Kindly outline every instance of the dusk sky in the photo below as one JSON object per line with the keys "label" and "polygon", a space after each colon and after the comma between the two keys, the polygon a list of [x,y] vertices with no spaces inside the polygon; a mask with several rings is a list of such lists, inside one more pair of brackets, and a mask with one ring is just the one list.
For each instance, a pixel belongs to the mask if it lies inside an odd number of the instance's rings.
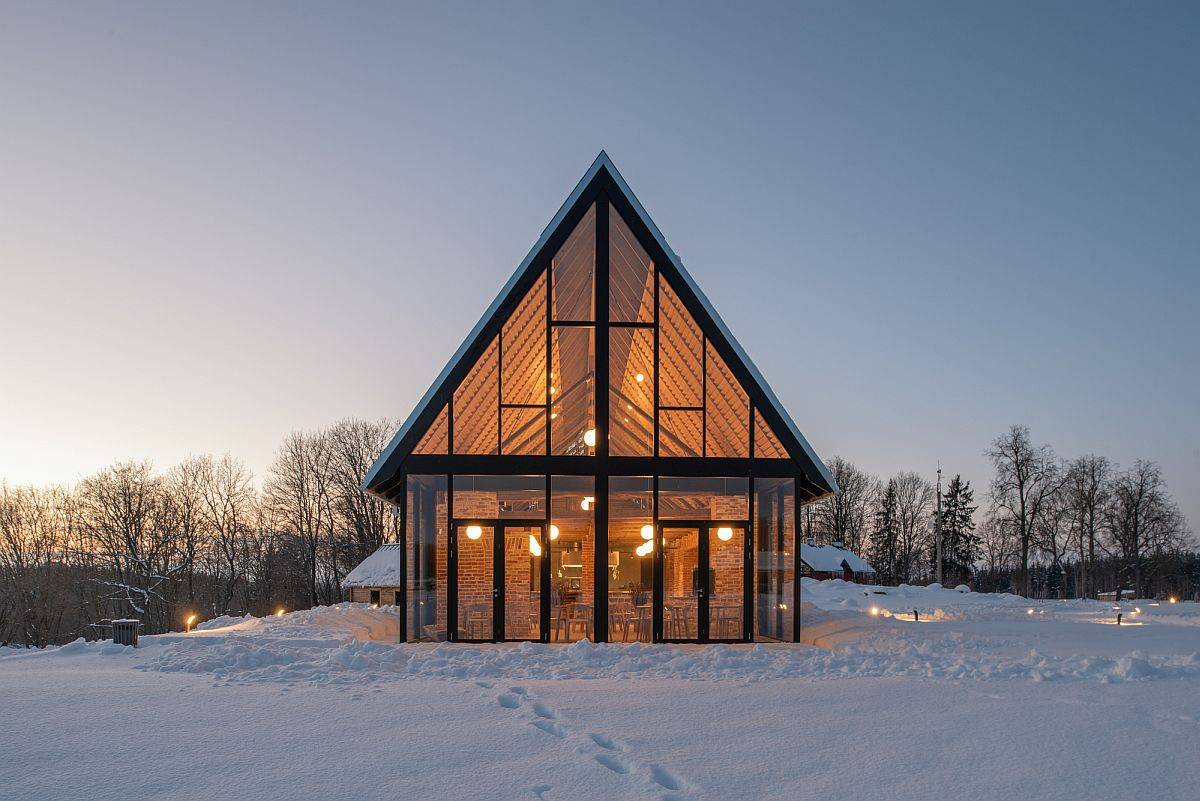
{"label": "dusk sky", "polygon": [[908,468],[934,479],[937,462],[986,489],[988,442],[1016,422],[1066,458],[1095,451],[1126,465],[1141,457],[1159,462],[1193,529],[1200,523],[1200,90],[1200,5],[916,3],[781,5],[766,14],[691,3],[535,6],[531,4],[3,3],[0,17],[0,478],[12,483],[71,482],[118,459],[150,458],[163,470],[191,453],[234,453],[262,478],[284,434],[350,417],[405,417],[601,149],[605,149],[821,456],[842,455],[881,477]]}

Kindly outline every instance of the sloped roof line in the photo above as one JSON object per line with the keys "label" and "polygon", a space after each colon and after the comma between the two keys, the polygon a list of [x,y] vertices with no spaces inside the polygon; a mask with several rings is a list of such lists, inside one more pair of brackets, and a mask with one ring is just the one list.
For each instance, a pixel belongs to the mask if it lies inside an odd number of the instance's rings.
{"label": "sloped roof line", "polygon": [[369,487],[413,426],[424,408],[431,403],[442,385],[465,356],[472,344],[482,333],[503,302],[512,292],[532,262],[602,167],[608,166],[611,171],[616,171],[603,149],[543,231],[539,238],[468,334],[405,420],[398,431],[372,466],[362,484],[364,488]]}
{"label": "sloped roof line", "polygon": [[813,449],[753,361],[730,330],[700,287],[683,265],[678,255],[670,248],[661,232],[639,200],[605,152],[601,151],[596,161],[603,160],[611,175],[659,246],[672,262],[679,275],[687,285],[734,352],[750,373],[777,414],[783,421],[812,464],[820,473],[835,494],[839,491],[836,481]]}
{"label": "sloped roof line", "polygon": [[587,188],[602,169],[606,170],[664,254],[668,257],[676,271],[760,389],[775,413],[782,420],[810,463],[819,473],[833,492],[839,491],[836,481],[811,446],[759,370],[682,263],[646,210],[605,151],[601,151],[543,231],[541,235],[433,382],[372,466],[362,484],[364,489],[371,486],[428,405],[432,403],[439,390],[459,364],[529,268],[532,263]]}

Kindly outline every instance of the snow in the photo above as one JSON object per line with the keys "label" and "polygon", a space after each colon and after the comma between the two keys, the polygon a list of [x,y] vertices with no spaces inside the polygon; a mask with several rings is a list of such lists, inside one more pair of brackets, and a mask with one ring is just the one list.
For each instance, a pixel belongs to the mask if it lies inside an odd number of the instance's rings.
{"label": "snow", "polygon": [[347,574],[342,583],[343,588],[358,587],[376,587],[399,586],[401,577],[401,563],[404,553],[400,544],[384,544]]}
{"label": "snow", "polygon": [[139,648],[79,641],[46,651],[0,649],[0,799],[299,797],[450,799],[789,799],[799,797],[919,799],[953,794],[982,799],[1025,797],[1095,798],[1153,792],[1156,799],[1191,799],[1200,771],[1194,744],[1200,729],[1200,604],[1120,603],[1127,625],[1117,626],[1112,602],[1042,601],[923,587],[879,587],[805,579],[801,612],[806,643],[705,646],[576,643],[571,646],[396,644],[398,610],[346,604],[263,618],[225,618],[201,624],[193,633],[143,637]]}
{"label": "snow", "polygon": [[816,572],[831,573],[840,573],[843,568],[843,561],[849,566],[852,572],[870,574],[874,575],[875,571],[871,565],[850,550],[832,545],[813,545],[801,543],[801,560]]}

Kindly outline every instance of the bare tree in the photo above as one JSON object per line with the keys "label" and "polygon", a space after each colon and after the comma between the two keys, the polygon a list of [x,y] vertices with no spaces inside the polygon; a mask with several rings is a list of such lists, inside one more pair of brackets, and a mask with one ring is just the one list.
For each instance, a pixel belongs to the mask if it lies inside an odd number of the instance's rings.
{"label": "bare tree", "polygon": [[161,478],[153,477],[150,462],[120,462],[82,481],[79,487],[80,525],[87,538],[83,548],[89,549],[101,568],[99,581],[104,590],[101,597],[114,605],[115,613],[133,612],[153,627],[162,628],[172,616],[168,594],[172,576],[182,568],[170,508]]}
{"label": "bare tree", "polygon": [[271,469],[265,492],[276,519],[296,535],[302,544],[309,602],[313,607],[321,602],[319,591],[319,560],[321,546],[333,539],[336,496],[332,474],[330,437],[326,431],[309,432],[293,432],[286,437]]}
{"label": "bare tree", "polygon": [[1019,543],[1021,592],[1026,596],[1030,594],[1029,561],[1036,523],[1047,501],[1061,486],[1064,480],[1052,450],[1048,445],[1035,446],[1031,443],[1029,428],[1015,424],[1003,435],[995,439],[986,454],[991,461],[995,472],[991,486],[991,498],[995,513],[1011,520]]}
{"label": "bare tree", "polygon": [[931,483],[914,472],[901,472],[894,477],[896,493],[896,531],[897,537],[896,570],[898,579],[907,582],[915,581],[918,577],[917,570],[926,560],[921,557],[932,541],[929,527],[934,509],[935,491]]}
{"label": "bare tree", "polygon": [[1147,556],[1183,546],[1187,538],[1187,529],[1184,517],[1169,495],[1159,467],[1153,462],[1138,460],[1132,468],[1115,474],[1111,482],[1111,496],[1106,507],[1105,516],[1113,550],[1124,562],[1127,575],[1132,581],[1135,592],[1144,591],[1143,572]]}
{"label": "bare tree", "polygon": [[1019,539],[1011,518],[989,515],[980,527],[980,535],[984,565],[987,572],[993,575],[1012,569],[1018,563],[1020,551]]}
{"label": "bare tree", "polygon": [[171,470],[166,478],[166,491],[174,512],[174,522],[183,564],[183,571],[186,590],[186,605],[194,608],[196,601],[196,579],[197,569],[206,557],[206,546],[209,540],[208,533],[205,528],[203,489],[208,462],[205,457],[191,456]]}
{"label": "bare tree", "polygon": [[217,600],[217,612],[228,612],[243,577],[246,557],[246,539],[255,521],[257,499],[250,472],[241,462],[226,453],[219,461],[207,456],[201,459],[201,492],[206,523],[213,534],[214,573],[218,578],[220,590]]}
{"label": "bare tree", "polygon": [[339,561],[335,542],[334,570],[339,580],[348,569],[386,542],[399,541],[399,516],[391,505],[365,492],[361,486],[371,465],[386,446],[396,426],[388,418],[373,422],[356,419],[345,419],[334,425],[328,432],[333,463],[333,483],[340,526],[348,538],[346,558]]}
{"label": "bare tree", "polygon": [[852,551],[861,552],[868,533],[872,509],[879,481],[840,456],[835,456],[826,463],[839,486],[839,493],[814,506],[817,517],[818,538],[827,542],[841,542]]}
{"label": "bare tree", "polygon": [[1043,504],[1042,509],[1035,522],[1034,539],[1036,547],[1050,559],[1046,591],[1061,599],[1066,597],[1065,558],[1072,544],[1072,510],[1068,498],[1064,492],[1056,492],[1049,496]]}
{"label": "bare tree", "polygon": [[1110,489],[1109,483],[1112,467],[1108,459],[1102,456],[1088,455],[1076,458],[1067,466],[1064,490],[1070,511],[1073,540],[1078,555],[1080,572],[1077,594],[1084,597],[1094,597],[1096,592],[1092,572],[1096,559],[1096,548],[1104,523],[1104,511],[1108,504]]}
{"label": "bare tree", "polygon": [[66,615],[72,605],[71,593],[62,578],[62,566],[71,543],[71,500],[68,492],[60,487],[41,488],[0,486],[0,644],[16,640],[25,645],[41,647],[61,640],[66,630]]}

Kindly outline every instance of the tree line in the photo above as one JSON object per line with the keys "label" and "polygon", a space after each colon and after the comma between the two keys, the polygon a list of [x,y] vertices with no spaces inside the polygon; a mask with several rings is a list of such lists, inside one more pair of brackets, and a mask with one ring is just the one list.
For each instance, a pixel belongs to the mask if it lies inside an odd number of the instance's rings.
{"label": "tree line", "polygon": [[74,487],[0,487],[0,642],[39,646],[95,635],[89,626],[99,620],[131,616],[141,620],[145,634],[178,629],[190,613],[202,620],[221,614],[267,614],[279,608],[294,609],[335,602],[341,599],[340,579],[382,543],[396,539],[399,521],[392,506],[361,491],[359,483],[396,428],[394,421],[347,419],[321,430],[295,432],[286,437],[260,487],[249,469],[234,456],[195,455],[161,473],[146,461],[121,461],[81,480]]}
{"label": "tree line", "polygon": [[883,584],[930,582],[937,573],[937,539],[940,535],[943,584],[969,583],[978,589],[1045,597],[1095,597],[1098,592],[1127,589],[1140,596],[1173,593],[1189,596],[1200,589],[1200,558],[1194,553],[1190,530],[1156,463],[1140,460],[1123,469],[1105,456],[1089,455],[1060,459],[1048,444],[1035,444],[1027,427],[1015,425],[992,441],[985,453],[993,470],[985,495],[977,502],[971,482],[956,474],[947,483],[939,500],[935,485],[917,472],[904,471],[883,481],[836,455],[826,463],[840,486],[840,494],[802,510],[802,535],[815,542],[841,542],[873,563]]}
{"label": "tree line", "polygon": [[[233,456],[194,455],[160,473],[148,462],[118,462],[68,487],[12,487],[0,483],[0,644],[48,645],[94,634],[89,625],[101,620],[129,616],[139,618],[148,634],[178,629],[187,615],[259,614],[337,602],[343,575],[383,543],[398,539],[400,521],[394,508],[359,489],[363,477],[396,428],[394,421],[347,419],[326,428],[287,435],[260,486],[246,466]],[[1101,455],[1060,460],[1048,445],[1034,444],[1026,427],[1016,425],[993,441],[986,453],[993,469],[986,495],[978,501],[970,481],[954,474],[938,497],[936,486],[918,473],[905,470],[883,481],[836,455],[827,464],[841,488],[837,495],[801,509],[801,536],[816,542],[840,542],[866,557],[886,584],[930,582],[937,573],[936,538],[940,535],[943,583],[1047,597],[1095,596],[1097,592],[1125,587],[1142,596],[1168,592],[1189,596],[1200,587],[1200,557],[1191,551],[1190,532],[1156,464],[1139,460],[1125,470]]]}

